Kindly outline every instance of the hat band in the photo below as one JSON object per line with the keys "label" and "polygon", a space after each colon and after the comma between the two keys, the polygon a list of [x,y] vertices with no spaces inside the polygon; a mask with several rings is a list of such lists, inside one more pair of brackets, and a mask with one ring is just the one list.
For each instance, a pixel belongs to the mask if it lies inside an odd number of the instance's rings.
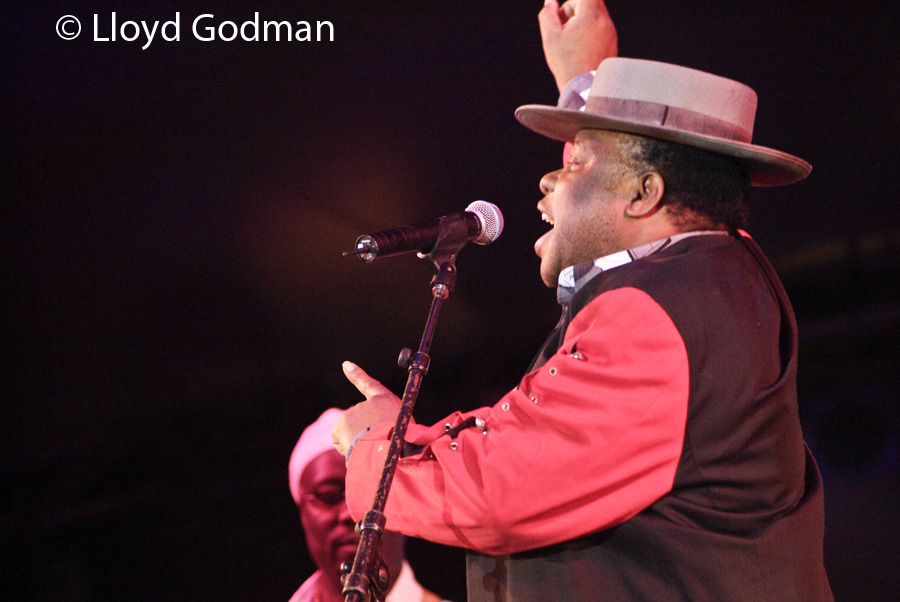
{"label": "hat band", "polygon": [[608,117],[690,133],[711,136],[750,144],[753,132],[728,122],[690,110],[647,101],[589,96],[585,106],[585,112],[603,117]]}

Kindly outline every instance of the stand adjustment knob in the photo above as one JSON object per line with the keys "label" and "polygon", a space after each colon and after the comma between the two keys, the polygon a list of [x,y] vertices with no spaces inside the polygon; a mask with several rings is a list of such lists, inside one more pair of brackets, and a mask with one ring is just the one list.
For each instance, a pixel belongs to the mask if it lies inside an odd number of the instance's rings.
{"label": "stand adjustment knob", "polygon": [[413,351],[407,347],[402,349],[399,355],[397,362],[401,368],[405,368],[409,367],[413,355]]}

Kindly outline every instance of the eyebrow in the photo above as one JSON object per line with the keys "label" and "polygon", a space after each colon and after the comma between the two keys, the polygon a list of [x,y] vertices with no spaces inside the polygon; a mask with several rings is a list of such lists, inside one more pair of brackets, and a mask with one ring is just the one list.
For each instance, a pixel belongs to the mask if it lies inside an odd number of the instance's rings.
{"label": "eyebrow", "polygon": [[324,486],[337,486],[341,487],[345,485],[344,479],[333,478],[331,479],[327,479],[320,482],[315,485],[311,490],[316,490]]}
{"label": "eyebrow", "polygon": [[573,150],[581,148],[592,145],[596,140],[584,135],[580,136],[576,136],[576,138],[573,142]]}

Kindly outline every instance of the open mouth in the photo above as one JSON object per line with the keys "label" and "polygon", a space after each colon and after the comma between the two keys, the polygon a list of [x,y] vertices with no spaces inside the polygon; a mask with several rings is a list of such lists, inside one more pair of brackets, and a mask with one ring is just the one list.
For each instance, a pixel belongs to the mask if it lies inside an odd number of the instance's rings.
{"label": "open mouth", "polygon": [[550,225],[550,228],[539,237],[535,242],[534,248],[537,255],[543,258],[546,247],[553,236],[554,232],[555,220],[550,215],[545,212],[541,212],[541,220]]}

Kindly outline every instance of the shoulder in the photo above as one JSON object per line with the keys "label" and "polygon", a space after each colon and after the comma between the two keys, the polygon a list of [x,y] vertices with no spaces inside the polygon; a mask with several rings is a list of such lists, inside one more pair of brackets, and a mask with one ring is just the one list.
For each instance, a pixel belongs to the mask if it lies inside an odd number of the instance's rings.
{"label": "shoulder", "polygon": [[428,590],[424,589],[422,591],[422,602],[445,602],[441,597],[434,593]]}
{"label": "shoulder", "polygon": [[294,594],[290,599],[289,602],[308,602],[312,600],[318,581],[321,575],[321,571],[317,571],[307,579]]}
{"label": "shoulder", "polygon": [[765,282],[766,278],[751,254],[742,243],[730,235],[696,235],[679,241],[658,252],[609,271],[600,276],[585,301],[617,288],[630,287],[644,291],[667,309],[672,303],[694,298],[703,298],[712,289],[721,287],[734,288],[756,287]]}

